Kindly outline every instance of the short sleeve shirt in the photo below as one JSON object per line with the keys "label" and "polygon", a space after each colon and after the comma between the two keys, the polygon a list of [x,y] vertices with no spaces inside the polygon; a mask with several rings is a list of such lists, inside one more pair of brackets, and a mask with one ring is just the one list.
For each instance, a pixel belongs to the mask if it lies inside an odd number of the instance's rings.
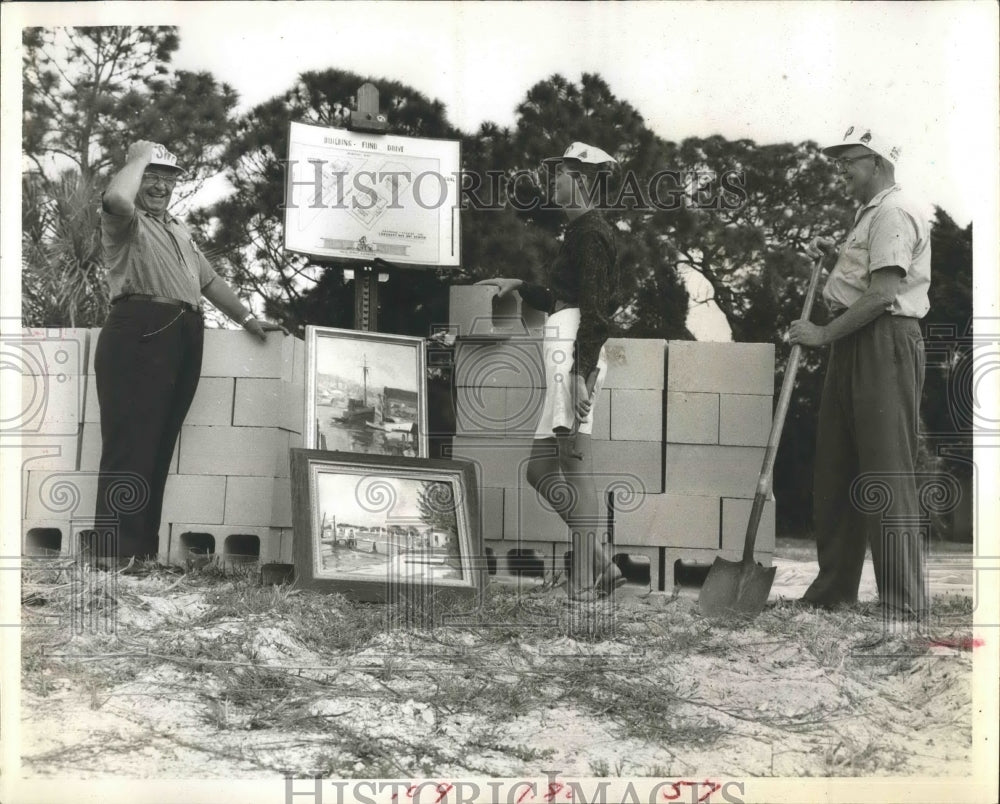
{"label": "short sleeve shirt", "polygon": [[849,307],[861,297],[869,287],[872,272],[885,267],[898,266],[905,272],[895,299],[888,309],[891,314],[919,318],[925,317],[929,309],[928,293],[931,274],[931,253],[928,224],[916,206],[902,194],[898,184],[879,193],[857,212],[854,226],[840,250],[837,261],[826,282],[823,295],[831,310],[838,312]]}
{"label": "short sleeve shirt", "polygon": [[131,216],[116,215],[105,209],[101,211],[101,240],[111,299],[134,293],[162,296],[182,300],[194,305],[199,304],[202,289],[216,277],[216,273],[195,243],[186,227],[169,213],[163,221],[137,207]]}

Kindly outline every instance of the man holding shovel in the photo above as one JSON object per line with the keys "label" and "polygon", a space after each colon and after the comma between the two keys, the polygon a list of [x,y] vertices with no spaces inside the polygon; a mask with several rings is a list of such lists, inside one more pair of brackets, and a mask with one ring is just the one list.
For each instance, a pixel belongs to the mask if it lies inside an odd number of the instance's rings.
{"label": "man holding shovel", "polygon": [[[900,150],[865,127],[851,126],[840,143],[822,150],[837,163],[850,195],[861,204],[822,293],[835,318],[822,328],[803,319],[792,323],[787,339],[807,347],[831,346],[819,415],[814,483],[814,519],[820,572],[803,597],[804,603],[826,608],[856,602],[866,548],[870,544],[882,611],[892,618],[920,618],[927,610],[924,552],[916,525],[920,511],[914,474],[918,445],[917,430],[925,357],[919,321],[929,310],[930,241],[927,223],[917,207],[903,195],[894,177]],[[888,494],[888,508],[880,514],[865,514],[857,504],[868,491]],[[832,252],[832,241],[816,238],[809,247],[813,257]],[[882,515],[909,521],[911,526],[883,530]]]}

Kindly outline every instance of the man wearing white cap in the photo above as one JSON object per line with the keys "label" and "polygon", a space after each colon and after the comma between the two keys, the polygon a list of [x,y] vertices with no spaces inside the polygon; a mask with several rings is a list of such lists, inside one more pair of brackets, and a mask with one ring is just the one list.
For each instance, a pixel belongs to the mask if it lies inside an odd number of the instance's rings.
{"label": "man wearing white cap", "polygon": [[[802,599],[815,606],[831,607],[856,601],[867,544],[871,547],[881,606],[886,616],[910,618],[926,615],[927,600],[923,546],[917,531],[920,512],[914,475],[917,454],[919,405],[924,374],[924,350],[919,321],[929,310],[930,240],[927,222],[918,208],[904,196],[894,177],[901,150],[866,127],[850,126],[840,143],[824,148],[823,153],[835,159],[850,195],[861,204],[822,293],[835,318],[822,328],[802,319],[793,323],[788,333],[791,343],[831,347],[819,415],[814,482],[814,518],[820,571]],[[862,512],[862,498],[877,488],[889,495],[888,510],[874,514]],[[833,242],[819,238],[809,245],[813,257],[832,250]],[[899,528],[883,528],[883,515],[901,524]]]}
{"label": "man wearing white cap", "polygon": [[607,543],[607,524],[597,492],[592,469],[591,438],[594,412],[592,402],[600,390],[606,368],[603,346],[613,327],[612,317],[618,305],[617,253],[613,229],[600,210],[601,176],[610,171],[617,160],[598,147],[574,141],[561,156],[544,160],[555,168],[554,199],[569,219],[559,253],[547,271],[545,286],[508,278],[484,281],[499,285],[501,296],[517,289],[525,303],[548,314],[545,330],[544,357],[547,386],[526,470],[527,480],[568,525],[573,551],[573,565],[567,588],[571,599],[587,603],[610,595],[625,579],[611,558]]}
{"label": "man wearing white cap", "polygon": [[89,547],[99,566],[116,566],[116,559],[156,558],[163,494],[176,440],[200,379],[204,327],[199,302],[202,295],[261,341],[280,326],[256,320],[230,288],[211,267],[183,225],[167,211],[174,187],[183,171],[173,154],[161,145],[140,140],[129,147],[125,164],[112,179],[102,199],[101,240],[111,299],[110,316],[101,331],[95,354],[95,375],[101,417],[102,449],[94,530]]}

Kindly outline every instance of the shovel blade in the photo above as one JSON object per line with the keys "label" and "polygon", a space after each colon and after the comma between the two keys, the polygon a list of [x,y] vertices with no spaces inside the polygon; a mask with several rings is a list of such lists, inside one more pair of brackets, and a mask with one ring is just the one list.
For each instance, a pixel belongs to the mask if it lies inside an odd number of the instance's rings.
{"label": "shovel blade", "polygon": [[729,616],[754,617],[763,610],[774,580],[776,568],[765,568],[758,563],[729,561],[717,557],[699,593],[699,608],[704,616],[716,618]]}

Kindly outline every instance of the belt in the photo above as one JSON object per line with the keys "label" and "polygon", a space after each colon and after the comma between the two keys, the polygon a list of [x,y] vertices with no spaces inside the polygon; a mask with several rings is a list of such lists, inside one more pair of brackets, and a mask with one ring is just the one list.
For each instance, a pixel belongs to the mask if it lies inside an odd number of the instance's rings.
{"label": "belt", "polygon": [[146,301],[174,306],[182,308],[187,311],[197,313],[201,312],[199,306],[181,300],[153,295],[143,294],[125,294],[117,297],[111,301],[112,305],[125,301],[137,300]]}

